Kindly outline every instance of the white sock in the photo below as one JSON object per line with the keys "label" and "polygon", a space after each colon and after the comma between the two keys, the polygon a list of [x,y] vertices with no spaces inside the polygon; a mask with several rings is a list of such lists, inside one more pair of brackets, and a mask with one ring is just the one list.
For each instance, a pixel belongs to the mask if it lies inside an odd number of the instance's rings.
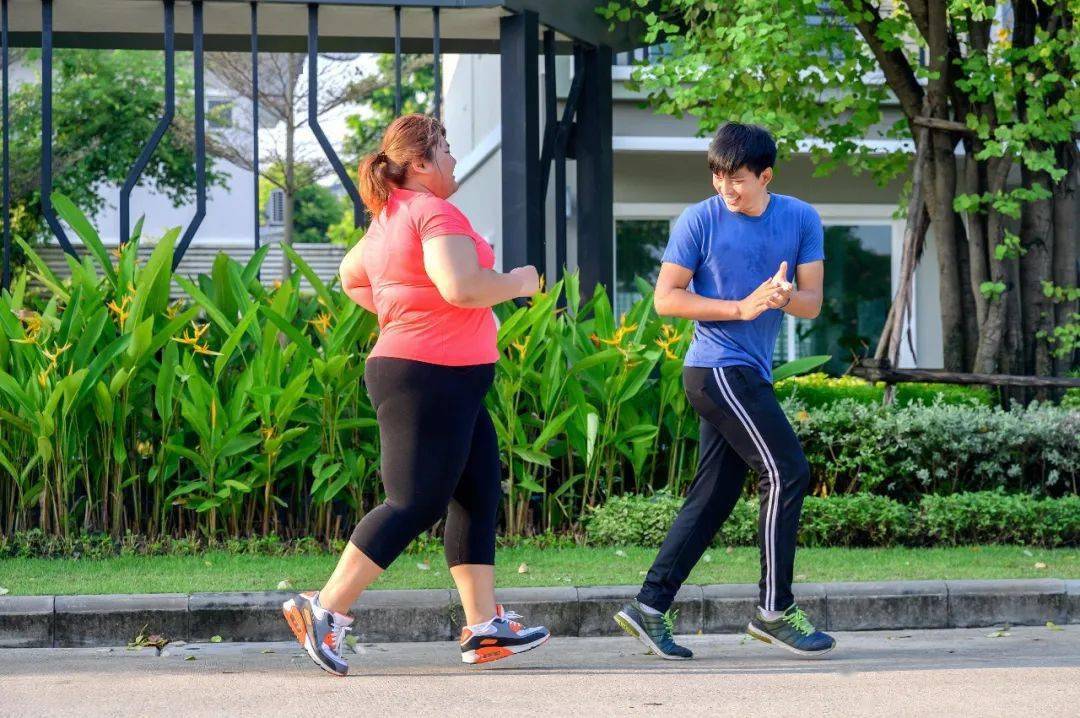
{"label": "white sock", "polygon": [[354,619],[349,616],[332,611],[321,606],[317,593],[312,600],[312,604],[316,615],[321,618],[324,613],[329,612],[333,615],[334,625],[347,626],[351,624]]}
{"label": "white sock", "polygon": [[777,620],[784,615],[785,611],[770,611],[760,607],[759,606],[758,610],[761,616],[767,621],[771,622]]}
{"label": "white sock", "polygon": [[638,605],[641,610],[645,613],[649,615],[662,615],[662,612],[656,609],[646,605],[638,601]]}

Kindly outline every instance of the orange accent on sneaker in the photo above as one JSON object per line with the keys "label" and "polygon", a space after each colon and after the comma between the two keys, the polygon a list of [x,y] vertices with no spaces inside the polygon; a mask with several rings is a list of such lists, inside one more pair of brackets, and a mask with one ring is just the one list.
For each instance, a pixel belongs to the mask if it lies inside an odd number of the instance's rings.
{"label": "orange accent on sneaker", "polygon": [[511,630],[517,633],[521,632],[523,629],[523,625],[514,621],[510,621],[509,623]]}
{"label": "orange accent on sneaker", "polygon": [[463,643],[470,639],[473,634],[471,630],[467,628],[463,628],[461,634],[460,642]]}
{"label": "orange accent on sneaker", "polygon": [[306,638],[306,629],[304,625],[304,620],[299,610],[294,606],[289,610],[284,612],[285,619],[297,640],[300,645],[304,646]]}
{"label": "orange accent on sneaker", "polygon": [[494,661],[514,655],[511,649],[504,647],[484,647],[475,650],[476,659],[475,663],[484,663]]}
{"label": "orange accent on sneaker", "polygon": [[329,648],[333,651],[335,651],[334,639],[334,635],[331,631],[331,633],[327,633],[323,641],[324,645]]}
{"label": "orange accent on sneaker", "polygon": [[498,640],[494,638],[488,638],[481,641],[481,645],[484,646],[494,645],[498,644]]}

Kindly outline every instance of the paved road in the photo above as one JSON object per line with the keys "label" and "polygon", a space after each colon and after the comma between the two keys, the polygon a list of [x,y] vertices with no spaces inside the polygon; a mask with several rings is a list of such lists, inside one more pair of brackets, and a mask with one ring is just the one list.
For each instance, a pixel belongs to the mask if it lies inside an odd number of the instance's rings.
{"label": "paved road", "polygon": [[916,715],[939,716],[1077,716],[1080,710],[1080,624],[1057,630],[1041,627],[1012,628],[1007,636],[989,637],[993,629],[840,633],[838,648],[830,660],[806,661],[735,635],[685,637],[698,658],[689,662],[665,662],[647,656],[628,638],[557,638],[534,652],[483,667],[462,666],[453,643],[367,644],[350,657],[353,673],[344,681],[321,673],[294,644],[192,644],[169,647],[161,657],[152,649],[0,649],[0,716],[204,716],[388,716],[575,715],[583,717],[636,715],[695,716]]}

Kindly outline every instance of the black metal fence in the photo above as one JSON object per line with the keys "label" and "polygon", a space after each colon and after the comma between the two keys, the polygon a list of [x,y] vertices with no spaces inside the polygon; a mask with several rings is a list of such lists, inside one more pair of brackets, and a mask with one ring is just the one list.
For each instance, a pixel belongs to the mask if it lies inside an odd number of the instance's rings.
{"label": "black metal fence", "polygon": [[[504,254],[509,263],[545,264],[544,201],[555,169],[555,274],[567,263],[566,175],[568,158],[578,159],[579,186],[589,187],[590,199],[580,203],[579,234],[598,238],[578,250],[584,286],[612,279],[612,188],[610,70],[613,60],[611,49],[573,40],[574,77],[560,118],[555,78],[556,32],[550,27],[542,32],[542,50],[539,46],[540,27],[537,13],[529,11],[501,17],[499,47],[502,55],[503,197]],[[47,226],[65,252],[79,257],[52,207],[53,177],[52,76],[54,0],[41,0],[41,207]],[[120,188],[120,243],[128,242],[131,235],[131,194],[175,116],[176,0],[161,0],[164,64],[164,112]],[[176,247],[174,269],[196,235],[205,216],[207,199],[204,76],[204,0],[183,0],[191,3],[194,71],[196,194],[195,214]],[[319,2],[307,3],[308,124],[352,203],[356,227],[364,221],[364,208],[355,183],[322,128],[318,120]],[[8,287],[11,277],[11,197],[9,147],[9,0],[0,0],[3,67],[2,110],[3,130],[3,270],[0,287]],[[259,180],[259,2],[252,0],[250,6],[253,162],[255,208],[252,233],[255,249],[260,243]],[[434,114],[439,117],[442,103],[440,12],[446,1],[405,0],[409,10],[428,9],[432,13],[433,33]],[[394,14],[395,108],[399,114],[402,107],[402,7],[382,0],[347,0],[343,5],[384,7]],[[546,112],[542,146],[539,135],[538,56],[542,53],[545,72],[544,96]]]}

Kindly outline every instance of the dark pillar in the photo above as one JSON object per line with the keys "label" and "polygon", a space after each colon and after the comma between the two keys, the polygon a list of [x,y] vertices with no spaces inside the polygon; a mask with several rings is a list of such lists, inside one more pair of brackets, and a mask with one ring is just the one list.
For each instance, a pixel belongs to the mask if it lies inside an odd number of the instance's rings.
{"label": "dark pillar", "polygon": [[577,252],[583,297],[590,297],[597,283],[606,287],[610,297],[614,296],[614,253],[612,115],[612,50],[608,47],[586,48],[583,54],[584,84],[581,95],[574,149],[577,162],[578,226]]}
{"label": "dark pillar", "polygon": [[541,193],[539,91],[539,31],[538,16],[533,12],[528,11],[504,17],[500,21],[502,124],[502,261],[504,271],[526,264],[535,265],[543,273],[545,262],[543,227],[543,211],[544,199]]}

